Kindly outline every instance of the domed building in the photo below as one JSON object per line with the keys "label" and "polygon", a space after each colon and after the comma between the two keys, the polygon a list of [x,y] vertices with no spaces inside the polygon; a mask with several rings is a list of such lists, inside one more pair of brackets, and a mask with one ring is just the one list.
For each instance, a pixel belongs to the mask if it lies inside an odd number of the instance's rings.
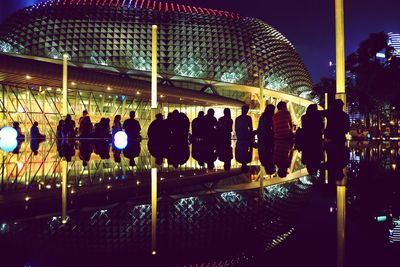
{"label": "domed building", "polygon": [[[69,75],[68,112],[80,117],[80,110],[87,109],[91,114],[101,116],[121,113],[127,115],[129,109],[137,109],[141,119],[150,120],[145,109],[149,109],[151,63],[152,25],[158,25],[158,72],[160,111],[166,113],[175,108],[184,109],[192,118],[205,106],[221,106],[238,107],[244,103],[250,104],[255,109],[266,100],[275,104],[280,98],[293,104],[288,107],[297,115],[303,113],[308,100],[312,85],[310,76],[294,47],[282,34],[264,22],[254,18],[243,17],[235,13],[224,11],[178,4],[146,0],[119,1],[115,0],[50,0],[17,12],[6,20],[0,27],[0,50],[2,59],[0,65],[0,80],[4,90],[16,92],[7,95],[9,101],[16,104],[4,108],[13,120],[21,120],[21,111],[27,113],[25,121],[34,119],[34,111],[43,113],[49,123],[60,116],[60,101],[62,72],[61,61],[64,53],[69,55]],[[33,110],[27,110],[29,100],[34,103],[42,101],[50,105]],[[23,93],[18,100],[19,93],[28,90],[29,99]],[[30,99],[38,97],[37,101]]]}

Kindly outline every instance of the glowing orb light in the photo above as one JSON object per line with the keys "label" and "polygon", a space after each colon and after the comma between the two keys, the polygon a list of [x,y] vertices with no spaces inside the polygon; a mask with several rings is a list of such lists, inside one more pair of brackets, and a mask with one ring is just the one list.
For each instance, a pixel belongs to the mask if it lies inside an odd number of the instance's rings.
{"label": "glowing orb light", "polygon": [[128,143],[128,138],[126,133],[122,131],[118,131],[114,136],[114,138],[113,142],[116,148],[121,149],[127,148],[126,147]]}
{"label": "glowing orb light", "polygon": [[17,132],[13,127],[5,127],[0,130],[0,149],[4,150],[6,152],[10,152],[14,150],[17,146],[18,145],[17,138],[18,133]]}

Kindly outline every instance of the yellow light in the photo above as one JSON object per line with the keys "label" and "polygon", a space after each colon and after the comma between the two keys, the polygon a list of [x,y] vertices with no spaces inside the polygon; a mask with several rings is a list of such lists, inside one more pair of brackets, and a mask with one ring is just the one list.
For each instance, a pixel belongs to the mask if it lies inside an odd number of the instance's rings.
{"label": "yellow light", "polygon": [[112,88],[108,86],[107,89],[108,91],[112,90]]}
{"label": "yellow light", "polygon": [[100,98],[104,96],[100,95],[99,95]]}
{"label": "yellow light", "polygon": [[164,98],[165,96],[161,94],[160,97],[160,98]]}
{"label": "yellow light", "polygon": [[137,91],[136,94],[139,95],[140,95],[140,91]]}
{"label": "yellow light", "polygon": [[110,189],[111,187],[111,185],[107,185],[107,189]]}
{"label": "yellow light", "polygon": [[395,171],[397,167],[397,165],[396,164],[392,164],[391,166],[393,171]]}
{"label": "yellow light", "polygon": [[152,251],[152,255],[156,255],[156,251]]}
{"label": "yellow light", "polygon": [[26,196],[25,199],[26,202],[28,202],[31,198],[32,197]]}
{"label": "yellow light", "polygon": [[47,90],[50,91],[53,89],[50,87],[48,87]]}
{"label": "yellow light", "polygon": [[75,82],[71,82],[71,85],[74,86],[77,84]]}
{"label": "yellow light", "polygon": [[152,167],[154,168],[151,168],[151,203],[152,233],[152,254],[155,255],[156,249],[156,241],[157,213],[157,168]]}
{"label": "yellow light", "polygon": [[29,79],[33,78],[29,75],[26,75],[25,78],[29,80]]}
{"label": "yellow light", "polygon": [[151,76],[151,108],[156,110],[157,106],[157,56],[157,25],[152,25],[152,55]]}

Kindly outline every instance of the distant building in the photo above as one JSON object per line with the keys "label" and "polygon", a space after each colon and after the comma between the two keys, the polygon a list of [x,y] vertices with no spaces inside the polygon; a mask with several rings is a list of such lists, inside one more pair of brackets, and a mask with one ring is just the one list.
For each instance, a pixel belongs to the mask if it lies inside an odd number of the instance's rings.
{"label": "distant building", "polygon": [[400,34],[398,33],[389,32],[388,35],[388,45],[392,46],[395,50],[394,55],[399,56],[400,56]]}

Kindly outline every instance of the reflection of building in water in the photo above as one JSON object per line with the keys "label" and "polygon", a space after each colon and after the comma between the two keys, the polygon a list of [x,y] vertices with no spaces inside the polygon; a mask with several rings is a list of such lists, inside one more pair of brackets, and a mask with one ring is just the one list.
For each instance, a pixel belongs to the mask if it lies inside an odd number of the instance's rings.
{"label": "reflection of building in water", "polygon": [[51,0],[19,11],[6,20],[0,27],[0,79],[4,93],[1,98],[3,118],[8,123],[14,120],[24,122],[23,129],[26,133],[32,121],[39,121],[46,134],[54,133],[63,106],[60,86],[62,73],[61,60],[64,54],[68,54],[70,63],[68,70],[68,111],[76,122],[85,108],[96,122],[101,116],[110,117],[120,113],[125,119],[130,110],[135,110],[145,130],[150,119],[151,24],[159,24],[158,40],[159,112],[166,113],[176,108],[187,113],[192,120],[199,111],[211,106],[217,107],[217,115],[222,113],[222,107],[239,107],[245,102],[257,108],[260,83],[264,87],[263,96],[275,104],[278,100],[283,99],[289,102],[289,108],[297,117],[304,112],[312,85],[309,74],[292,44],[278,31],[258,19],[243,17],[235,13],[204,8],[145,0],[135,4],[131,1],[89,1],[61,1]]}
{"label": "reflection of building in water", "polygon": [[[171,195],[158,201],[157,253],[165,263],[205,263],[218,261],[234,260],[240,262],[246,258],[266,251],[280,245],[294,230],[294,224],[311,191],[311,186],[306,178],[304,183],[299,180],[281,185],[271,189],[267,187],[264,191],[264,201],[258,198],[259,190],[230,191],[218,193],[183,196]],[[52,251],[51,247],[54,243],[68,250],[71,255],[78,252],[83,258],[95,251],[98,256],[100,252],[106,255],[141,256],[135,259],[139,261],[146,255],[150,255],[151,241],[151,208],[147,203],[122,203],[102,208],[75,210],[70,211],[67,225],[62,225],[58,216],[46,215],[34,218],[26,218],[15,224],[6,223],[2,228],[5,235],[12,236],[15,241],[35,236],[34,242],[28,243],[33,250],[46,248],[46,252]]]}

